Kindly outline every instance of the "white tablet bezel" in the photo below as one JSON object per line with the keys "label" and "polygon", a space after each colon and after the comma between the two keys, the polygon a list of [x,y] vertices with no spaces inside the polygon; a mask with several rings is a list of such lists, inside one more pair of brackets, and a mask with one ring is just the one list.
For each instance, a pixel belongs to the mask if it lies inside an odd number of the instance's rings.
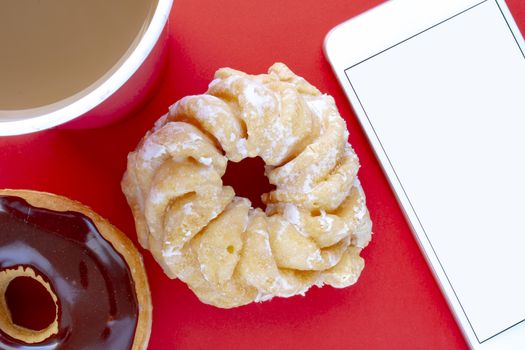
{"label": "white tablet bezel", "polygon": [[516,348],[525,344],[525,321],[480,343],[475,334],[434,251],[420,224],[414,211],[379,141],[370,124],[344,71],[365,60],[407,40],[416,35],[440,24],[447,20],[487,1],[495,1],[499,8],[522,51],[525,52],[525,42],[506,5],[503,0],[391,0],[363,14],[341,24],[327,34],[324,45],[325,54],[354,109],[362,126],[389,181],[419,244],[467,340],[472,348],[484,350]]}

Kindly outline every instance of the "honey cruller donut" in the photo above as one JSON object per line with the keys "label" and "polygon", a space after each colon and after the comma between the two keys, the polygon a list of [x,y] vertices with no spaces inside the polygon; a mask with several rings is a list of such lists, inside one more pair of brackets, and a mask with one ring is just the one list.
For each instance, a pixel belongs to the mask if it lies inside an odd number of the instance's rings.
{"label": "honey cruller donut", "polygon": [[[356,282],[364,266],[364,261],[359,254],[371,239],[371,223],[365,202],[365,197],[357,176],[359,165],[358,158],[347,141],[348,132],[331,96],[325,95],[281,63],[275,63],[266,75],[250,75],[228,68],[219,69],[205,94],[185,97],[170,107],[169,113],[158,120],[151,131],[146,134],[135,151],[130,153],[122,187],[133,213],[140,243],[150,251],[169,277],[183,280],[203,302],[223,308],[230,308],[275,297],[288,297],[306,292],[311,286],[327,284],[341,289]],[[231,187],[223,185],[222,180],[228,161],[239,162],[246,158],[260,156],[266,164],[265,173],[276,189],[262,196],[267,211],[252,207],[249,199],[237,197]]]}

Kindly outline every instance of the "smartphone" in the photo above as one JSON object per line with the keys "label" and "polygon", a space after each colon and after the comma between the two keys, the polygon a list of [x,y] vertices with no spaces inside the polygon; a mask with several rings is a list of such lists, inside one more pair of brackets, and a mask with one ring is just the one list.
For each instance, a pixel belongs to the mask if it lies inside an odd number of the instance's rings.
{"label": "smartphone", "polygon": [[525,42],[503,0],[392,0],[336,27],[326,36],[324,47],[325,53],[361,124],[392,187],[419,244],[470,346],[475,349],[525,349]]}

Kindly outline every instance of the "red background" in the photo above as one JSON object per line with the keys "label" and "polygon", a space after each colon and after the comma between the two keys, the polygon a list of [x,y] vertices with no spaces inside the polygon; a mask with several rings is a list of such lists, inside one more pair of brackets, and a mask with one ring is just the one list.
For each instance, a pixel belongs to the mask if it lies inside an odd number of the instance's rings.
{"label": "red background", "polygon": [[[419,250],[392,192],[367,141],[322,52],[322,42],[325,35],[333,26],[382,2],[378,0],[289,0],[285,1],[273,0],[175,0],[169,27],[170,60],[164,78],[148,104],[131,118],[119,124],[102,129],[77,131],[53,130],[25,136],[0,138],[0,188],[25,188],[54,192],[82,201],[109,219],[135,240],[133,221],[119,185],[126,161],[126,155],[157,118],[166,112],[168,106],[185,95],[204,92],[216,69],[225,65],[253,73],[264,72],[275,61],[282,61],[323,91],[334,96],[350,131],[350,141],[359,155],[362,166],[359,174],[365,190],[374,225],[374,239],[364,253],[366,267],[359,282],[354,286],[343,290],[314,288],[304,297],[280,299],[230,310],[221,310],[200,303],[184,284],[165,277],[148,252],[143,252],[150,280],[154,307],[153,329],[150,344],[150,349],[242,349],[246,348],[287,349],[351,348],[360,349],[437,349],[466,348],[466,344]],[[525,3],[521,0],[508,0],[509,5],[521,29],[525,31]],[[252,186],[246,179],[243,187]]]}

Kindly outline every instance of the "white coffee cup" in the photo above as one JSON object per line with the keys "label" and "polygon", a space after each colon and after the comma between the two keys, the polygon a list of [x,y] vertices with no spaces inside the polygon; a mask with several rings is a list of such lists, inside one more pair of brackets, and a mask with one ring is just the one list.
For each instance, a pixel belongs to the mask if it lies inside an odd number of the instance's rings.
{"label": "white coffee cup", "polygon": [[[89,128],[101,126],[113,123],[127,116],[138,106],[142,103],[149,89],[154,86],[153,80],[161,74],[162,60],[165,56],[166,36],[167,31],[165,27],[168,20],[173,0],[139,0],[151,2],[152,6],[143,25],[133,41],[126,49],[123,55],[101,76],[93,76],[93,82],[86,87],[67,96],[51,103],[27,108],[14,108],[4,109],[0,103],[0,135],[13,135],[29,133],[50,128],[67,123],[66,127],[81,128]],[[42,1],[36,1],[40,4],[53,3],[49,0]],[[83,5],[91,3],[84,0]],[[54,84],[51,78],[48,84]],[[15,0],[19,1],[31,1],[29,0]],[[97,59],[96,52],[93,56]],[[104,0],[110,2],[114,0]],[[2,6],[0,2],[0,12]],[[0,88],[2,83],[0,78]]]}

